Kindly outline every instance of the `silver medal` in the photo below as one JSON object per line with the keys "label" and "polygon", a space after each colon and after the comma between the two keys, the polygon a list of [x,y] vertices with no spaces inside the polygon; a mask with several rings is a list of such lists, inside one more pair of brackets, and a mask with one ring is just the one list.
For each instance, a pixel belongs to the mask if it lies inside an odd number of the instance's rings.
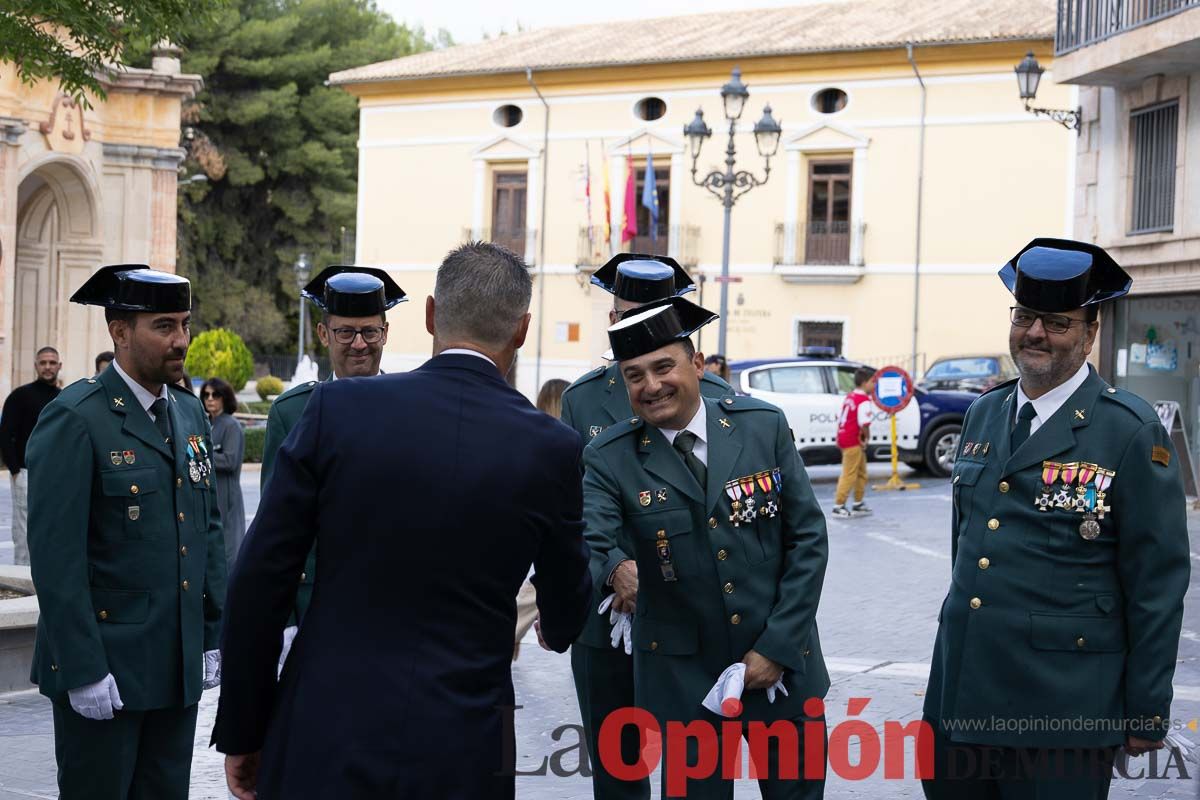
{"label": "silver medal", "polygon": [[194,461],[189,464],[189,474],[190,480],[194,483],[198,483],[201,478],[200,471],[196,463]]}
{"label": "silver medal", "polygon": [[1093,515],[1089,513],[1080,524],[1079,529],[1079,533],[1082,539],[1090,541],[1095,540],[1100,534],[1101,530],[1098,522]]}

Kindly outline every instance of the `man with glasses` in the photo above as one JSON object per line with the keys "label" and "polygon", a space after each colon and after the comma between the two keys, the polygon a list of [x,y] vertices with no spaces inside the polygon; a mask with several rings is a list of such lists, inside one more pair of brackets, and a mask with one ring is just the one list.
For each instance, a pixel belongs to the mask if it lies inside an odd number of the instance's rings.
{"label": "man with glasses", "polygon": [[[332,372],[327,380],[374,376],[379,374],[383,348],[387,339],[386,310],[406,300],[405,293],[384,270],[357,266],[329,266],[318,275],[302,290],[302,295],[323,312],[316,329],[321,342],[329,350]],[[273,472],[278,449],[302,415],[316,382],[310,381],[293,387],[276,399],[269,412],[259,488],[265,487]],[[297,594],[292,625],[285,634],[284,659],[292,637],[309,605],[314,584],[316,552],[314,547],[308,557]]]}
{"label": "man with glasses", "polygon": [[1086,361],[1097,339],[1099,305],[1127,294],[1133,280],[1099,246],[1067,240],[1035,239],[1000,270],[1001,280],[1014,296],[1008,345],[1021,377],[994,387],[971,406],[965,418],[952,479],[952,581],[941,611],[924,711],[933,742],[934,776],[923,783],[926,798],[1107,798],[1117,747],[1134,757],[1161,747],[1170,726],[1170,704],[1185,593],[1189,584],[1189,545],[1180,470],[1170,438],[1152,407],[1133,393],[1109,386]]}

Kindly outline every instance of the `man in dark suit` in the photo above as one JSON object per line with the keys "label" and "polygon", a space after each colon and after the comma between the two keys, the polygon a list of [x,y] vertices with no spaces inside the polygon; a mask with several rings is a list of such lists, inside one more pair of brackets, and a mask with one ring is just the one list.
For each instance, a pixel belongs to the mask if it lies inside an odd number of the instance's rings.
{"label": "man in dark suit", "polygon": [[[520,258],[495,245],[472,243],[453,251],[439,268],[434,296],[427,300],[425,325],[434,338],[434,358],[413,372],[318,385],[284,445],[231,579],[224,637],[224,686],[213,737],[225,760],[230,789],[238,798],[362,798],[456,798],[480,800],[514,797],[515,751],[503,734],[514,700],[510,669],[517,592],[532,562],[543,638],[552,649],[563,653],[581,630],[591,602],[587,548],[582,539],[581,440],[572,430],[540,413],[502,379],[528,332],[531,280]],[[275,676],[282,630],[290,612],[304,558],[314,541],[319,542],[317,579],[307,615],[277,686]]]}

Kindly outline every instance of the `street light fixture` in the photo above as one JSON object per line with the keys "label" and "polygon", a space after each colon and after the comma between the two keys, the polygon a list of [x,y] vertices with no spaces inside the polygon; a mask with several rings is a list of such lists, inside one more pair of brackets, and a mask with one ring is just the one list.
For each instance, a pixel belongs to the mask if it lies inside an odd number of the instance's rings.
{"label": "street light fixture", "polygon": [[743,112],[750,93],[747,86],[742,82],[740,69],[735,67],[729,80],[720,91],[726,120],[730,123],[724,171],[713,170],[702,178],[698,178],[697,160],[705,140],[712,136],[712,131],[704,121],[702,109],[698,109],[692,121],[684,127],[683,132],[688,141],[692,162],[691,174],[694,183],[708,190],[723,203],[724,215],[722,270],[719,280],[721,288],[718,353],[729,356],[726,348],[727,336],[730,241],[732,208],[737,199],[750,190],[767,182],[770,172],[770,159],[777,152],[782,132],[781,124],[772,116],[770,106],[766,106],[762,117],[753,128],[757,150],[764,159],[764,174],[761,180],[748,171],[735,171],[736,155],[735,142],[736,124]]}
{"label": "street light fixture", "polygon": [[1079,130],[1081,110],[1078,108],[1071,110],[1037,108],[1031,105],[1031,101],[1035,99],[1044,69],[1039,64],[1032,51],[1028,51],[1025,57],[1014,69],[1018,81],[1019,97],[1024,101],[1026,110],[1036,115],[1045,116],[1071,130]]}
{"label": "street light fixture", "polygon": [[[294,265],[294,273],[296,278],[298,289],[302,291],[308,281],[310,272],[310,259],[307,253],[301,252]],[[299,298],[299,313],[298,352],[297,369],[302,361],[305,351],[306,306],[302,293]]]}

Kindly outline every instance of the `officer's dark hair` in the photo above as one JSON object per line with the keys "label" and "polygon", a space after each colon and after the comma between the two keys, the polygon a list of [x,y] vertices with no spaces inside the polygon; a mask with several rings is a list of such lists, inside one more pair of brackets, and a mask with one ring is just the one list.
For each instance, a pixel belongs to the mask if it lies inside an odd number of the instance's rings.
{"label": "officer's dark hair", "polygon": [[434,291],[435,307],[435,326],[440,339],[448,341],[464,341],[504,348],[511,341],[523,316],[528,312],[532,293],[532,280],[527,266],[519,256],[504,247],[488,242],[472,241],[456,248],[449,253],[438,268]]}
{"label": "officer's dark hair", "polygon": [[1084,307],[1086,314],[1086,321],[1090,323],[1097,321],[1101,303],[1093,303]]}
{"label": "officer's dark hair", "polygon": [[863,366],[856,369],[853,376],[854,382],[856,387],[861,386],[869,380],[874,375],[876,371],[873,367]]}
{"label": "officer's dark hair", "polygon": [[694,358],[696,351],[695,347],[690,337],[685,337],[677,341],[682,345],[688,361]]}
{"label": "officer's dark hair", "polygon": [[109,308],[105,308],[105,318],[106,324],[116,321],[124,321],[134,328],[138,313],[139,312]]}
{"label": "officer's dark hair", "polygon": [[210,391],[222,400],[223,411],[227,414],[234,414],[237,410],[237,403],[236,396],[232,387],[229,383],[218,377],[211,377],[202,384],[200,394],[202,401],[206,391]]}
{"label": "officer's dark hair", "polygon": [[61,356],[59,352],[55,347],[51,346],[44,346],[38,350],[35,354],[35,358],[40,357],[43,353],[52,352],[57,356]]}
{"label": "officer's dark hair", "polygon": [[111,351],[104,351],[95,356],[95,368],[98,373],[103,362],[108,362],[110,363],[115,360],[115,354]]}

